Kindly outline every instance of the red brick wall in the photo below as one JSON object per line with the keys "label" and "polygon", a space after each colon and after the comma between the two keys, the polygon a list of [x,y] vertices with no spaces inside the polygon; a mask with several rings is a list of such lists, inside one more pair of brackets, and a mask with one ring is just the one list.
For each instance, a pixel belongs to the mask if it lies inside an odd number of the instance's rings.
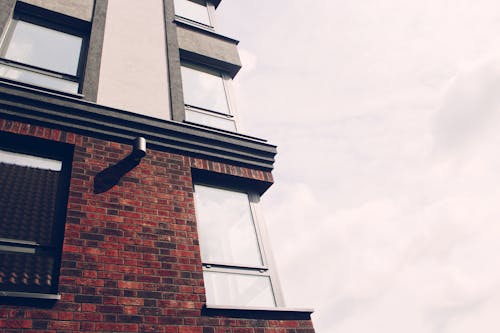
{"label": "red brick wall", "polygon": [[123,177],[119,184],[105,193],[93,194],[93,178],[96,174],[129,154],[131,146],[13,121],[0,120],[0,130],[70,143],[75,145],[59,286],[61,298],[51,309],[22,306],[0,305],[0,332],[141,332],[196,333],[313,333],[311,320],[260,320],[201,316],[201,309],[205,301],[201,263],[196,228],[192,190],[191,167],[272,182],[270,173],[149,149],[147,155],[137,167]]}

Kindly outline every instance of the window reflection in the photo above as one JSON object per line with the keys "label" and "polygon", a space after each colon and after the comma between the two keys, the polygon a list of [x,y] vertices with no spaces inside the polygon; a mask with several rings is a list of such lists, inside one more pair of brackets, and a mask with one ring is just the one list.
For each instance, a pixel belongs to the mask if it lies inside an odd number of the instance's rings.
{"label": "window reflection", "polygon": [[252,275],[227,273],[221,272],[209,272],[205,271],[204,276],[207,300],[207,304],[217,304],[234,306],[276,307],[269,277]]}
{"label": "window reflection", "polygon": [[71,81],[56,77],[43,74],[25,69],[14,67],[8,65],[0,64],[0,76],[5,78],[29,84],[41,86],[52,89],[57,90],[73,93],[78,93],[78,89],[79,85],[77,82]]}
{"label": "window reflection", "polygon": [[83,43],[82,37],[31,23],[23,20],[13,19],[3,43],[1,50],[0,71],[0,77],[69,93],[78,93],[79,87],[79,71],[80,55]]}
{"label": "window reflection", "polygon": [[10,164],[15,165],[28,167],[33,168],[43,169],[57,171],[61,171],[62,163],[61,161],[24,154],[11,152],[10,151],[0,150],[0,163]]}
{"label": "window reflection", "polygon": [[181,69],[182,73],[182,77],[184,97],[185,104],[200,108],[225,114],[230,114],[222,76],[210,73],[209,72],[193,68],[183,65]]}
{"label": "window reflection", "polygon": [[82,38],[77,36],[33,24],[25,21],[13,20],[14,29],[12,35],[4,53],[3,57],[7,59],[42,68],[66,74],[73,75],[77,74],[80,52],[82,44]]}
{"label": "window reflection", "polygon": [[207,6],[206,1],[184,0],[174,0],[175,11],[176,15],[201,23],[208,26],[211,26],[208,9]]}
{"label": "window reflection", "polygon": [[204,262],[216,262],[242,266],[259,266],[263,265],[249,202],[248,195],[244,193],[232,191],[199,185],[195,185],[195,189],[198,226],[202,256]]}
{"label": "window reflection", "polygon": [[228,131],[236,131],[236,125],[234,120],[226,117],[220,116],[216,116],[212,114],[207,113],[200,110],[196,110],[187,108],[186,111],[186,120],[193,123],[200,124],[221,129]]}

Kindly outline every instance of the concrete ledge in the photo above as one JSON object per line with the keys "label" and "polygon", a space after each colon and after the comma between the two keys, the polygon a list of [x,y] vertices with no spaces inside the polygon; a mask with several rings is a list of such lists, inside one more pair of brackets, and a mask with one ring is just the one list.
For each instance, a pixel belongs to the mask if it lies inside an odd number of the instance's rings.
{"label": "concrete ledge", "polygon": [[0,81],[0,115],[7,118],[43,125],[49,127],[126,143],[138,136],[145,137],[150,148],[171,151],[190,156],[203,158],[241,166],[269,171],[273,168],[276,146],[269,144],[264,140],[240,134],[205,128],[178,122],[158,119],[100,105],[73,97],[65,96],[6,82]]}
{"label": "concrete ledge", "polygon": [[241,63],[237,47],[238,41],[201,28],[196,27],[179,21],[175,21],[179,49],[181,60],[188,60],[208,65],[216,69],[221,70],[227,73],[233,78],[241,68]]}

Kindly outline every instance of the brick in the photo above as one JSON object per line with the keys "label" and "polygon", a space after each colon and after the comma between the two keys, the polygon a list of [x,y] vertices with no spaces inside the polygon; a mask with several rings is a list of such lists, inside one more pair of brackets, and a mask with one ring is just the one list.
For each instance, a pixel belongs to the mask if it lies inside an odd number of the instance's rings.
{"label": "brick", "polygon": [[118,281],[118,288],[125,289],[143,289],[143,283],[139,282],[129,281]]}
{"label": "brick", "polygon": [[102,296],[86,295],[76,295],[75,298],[75,302],[82,303],[91,303],[102,304],[103,300]]}
{"label": "brick", "polygon": [[119,298],[118,299],[118,303],[122,305],[137,305],[135,306],[143,305],[144,303],[144,299],[138,298],[125,297],[121,297]]}
{"label": "brick", "polygon": [[32,323],[32,328],[34,329],[43,330],[47,329],[48,325],[48,321],[46,320],[33,320]]}
{"label": "brick", "polygon": [[80,327],[80,323],[79,322],[65,321],[50,321],[48,327],[50,329],[61,330],[74,331],[78,331]]}
{"label": "brick", "polygon": [[9,319],[0,319],[0,328],[10,328],[14,329],[19,328],[31,328],[32,326],[32,321],[30,320]]}
{"label": "brick", "polygon": [[119,315],[118,318],[119,321],[126,323],[139,323],[143,322],[143,318],[142,316],[134,315]]}
{"label": "brick", "polygon": [[123,313],[123,307],[118,305],[100,305],[95,309],[100,313]]}
{"label": "brick", "polygon": [[103,317],[100,313],[91,312],[87,312],[85,313],[75,313],[74,318],[75,320],[80,321],[101,321]]}
{"label": "brick", "polygon": [[191,168],[200,169],[269,182],[274,181],[270,172],[242,167],[148,148],[148,155],[111,190],[100,194],[93,193],[94,175],[130,154],[130,145],[48,128],[42,126],[4,119],[0,117],[0,128],[69,143],[75,146],[59,283],[62,299],[49,308],[17,307],[3,304],[0,310],[0,331],[8,333],[15,332],[59,333],[66,332],[113,332],[210,333],[314,333],[311,320],[277,320],[211,317],[202,317],[201,310],[205,296],[192,187]]}

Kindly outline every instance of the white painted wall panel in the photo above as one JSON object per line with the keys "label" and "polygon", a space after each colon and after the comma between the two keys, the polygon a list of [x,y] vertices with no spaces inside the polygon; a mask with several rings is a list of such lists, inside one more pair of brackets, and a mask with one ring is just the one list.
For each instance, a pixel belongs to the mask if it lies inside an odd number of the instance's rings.
{"label": "white painted wall panel", "polygon": [[163,0],[149,0],[145,1],[129,0],[109,0],[106,20],[97,103],[161,119],[170,119],[170,108],[167,71],[166,42],[164,25]]}

